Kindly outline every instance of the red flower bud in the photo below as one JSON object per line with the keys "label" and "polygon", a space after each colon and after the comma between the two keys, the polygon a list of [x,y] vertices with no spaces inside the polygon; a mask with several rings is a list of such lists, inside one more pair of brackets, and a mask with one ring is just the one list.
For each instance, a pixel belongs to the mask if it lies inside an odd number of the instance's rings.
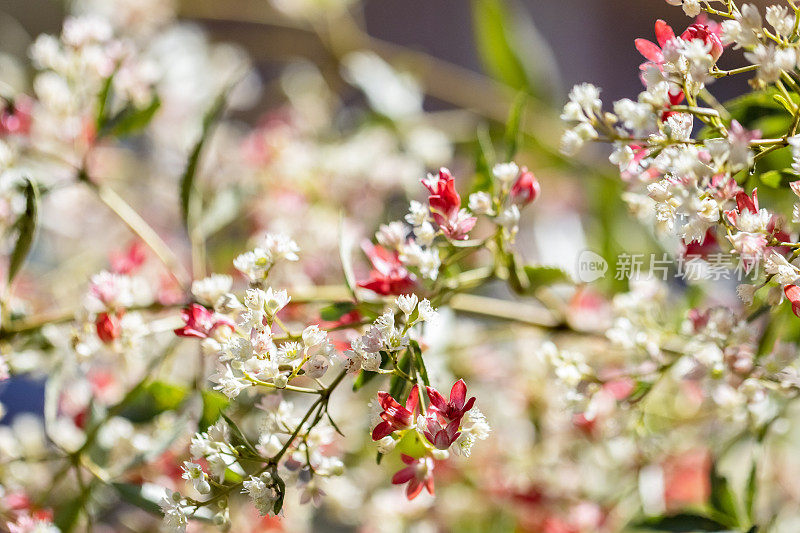
{"label": "red flower bud", "polygon": [[523,167],[522,171],[511,189],[510,193],[512,201],[518,204],[525,205],[534,202],[540,193],[540,184],[533,173]]}

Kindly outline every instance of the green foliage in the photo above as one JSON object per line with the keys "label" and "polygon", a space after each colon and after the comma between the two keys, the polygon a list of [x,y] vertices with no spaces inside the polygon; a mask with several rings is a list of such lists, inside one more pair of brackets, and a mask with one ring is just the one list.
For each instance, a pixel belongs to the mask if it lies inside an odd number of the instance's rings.
{"label": "green foliage", "polygon": [[425,386],[430,386],[430,382],[421,349],[417,341],[413,339],[410,343],[410,349],[413,353],[414,358],[414,362]]}
{"label": "green foliage", "polygon": [[511,108],[505,131],[504,139],[506,147],[505,161],[511,161],[515,156],[517,152],[520,140],[520,132],[526,104],[528,97],[527,93],[523,91],[518,94]]}
{"label": "green foliage", "polygon": [[180,181],[180,202],[182,218],[185,227],[188,228],[190,213],[192,207],[193,197],[195,189],[195,182],[200,160],[201,153],[211,133],[213,126],[221,116],[224,110],[227,97],[228,88],[226,88],[219,94],[214,102],[203,118],[201,134],[189,155],[184,173]]}
{"label": "green foliage", "polygon": [[320,319],[327,321],[335,321],[340,319],[344,315],[355,309],[355,305],[350,302],[337,302],[325,307],[320,310]]}
{"label": "green foliage", "polygon": [[215,423],[220,417],[223,411],[230,403],[227,397],[223,394],[217,391],[211,390],[205,390],[201,392],[202,402],[202,415],[198,424],[198,430],[202,432]]}
{"label": "green foliage", "polygon": [[646,531],[669,532],[681,533],[702,532],[719,532],[728,531],[727,526],[700,514],[683,513],[680,514],[662,517],[649,518],[633,525],[629,530],[636,531]]}
{"label": "green foliage", "polygon": [[510,5],[505,0],[472,0],[473,27],[478,54],[487,72],[493,77],[516,90],[524,90],[538,98],[547,100],[555,98],[558,76],[550,51],[527,13],[516,4]]}
{"label": "green foliage", "polygon": [[148,422],[163,412],[175,410],[181,406],[188,397],[188,390],[184,387],[159,381],[155,381],[143,387],[131,397],[129,401],[119,414],[135,423]]}
{"label": "green foliage", "polygon": [[102,129],[99,134],[101,137],[109,135],[119,138],[127,137],[139,133],[149,124],[161,105],[160,99],[155,97],[148,106],[142,108],[138,108],[132,105],[128,105],[115,115],[103,121]]}
{"label": "green foliage", "polygon": [[234,447],[243,449],[257,457],[259,456],[258,452],[245,436],[243,432],[233,420],[227,416],[224,412],[220,412],[220,415],[229,426],[231,434],[231,443]]}
{"label": "green foliage", "polygon": [[729,526],[734,528],[740,524],[738,504],[734,493],[727,479],[718,472],[716,463],[710,471],[711,491],[709,503],[716,513],[715,514],[720,521],[724,521]]}
{"label": "green foliage", "polygon": [[493,181],[491,168],[495,161],[495,156],[494,149],[488,127],[482,124],[477,131],[477,137],[475,147],[475,177],[471,188],[470,193],[481,192],[485,192],[489,194],[493,194]]}
{"label": "green foliage", "polygon": [[25,210],[18,218],[12,228],[17,232],[17,239],[11,254],[7,279],[10,285],[19,271],[28,255],[32,247],[38,224],[39,193],[36,185],[31,179],[25,179],[25,185],[24,192],[26,200]]}
{"label": "green foliage", "polygon": [[145,496],[142,489],[142,486],[130,483],[111,483],[112,487],[116,490],[122,500],[132,505],[156,515],[161,513],[160,504]]}

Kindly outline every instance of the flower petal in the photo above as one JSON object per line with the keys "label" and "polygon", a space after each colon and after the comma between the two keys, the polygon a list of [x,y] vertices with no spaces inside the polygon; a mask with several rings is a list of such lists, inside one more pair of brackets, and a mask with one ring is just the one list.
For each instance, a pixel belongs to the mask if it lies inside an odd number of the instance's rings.
{"label": "flower petal", "polygon": [[660,64],[664,62],[663,54],[660,48],[654,43],[648,40],[639,38],[635,40],[635,46],[637,49],[645,58],[654,63]]}
{"label": "flower petal", "polygon": [[459,379],[453,386],[450,392],[450,403],[459,409],[463,407],[466,396],[467,387],[463,379]]}
{"label": "flower petal", "polygon": [[655,24],[655,33],[657,41],[662,48],[670,40],[676,38],[673,30],[664,20],[658,19]]}
{"label": "flower petal", "polygon": [[393,475],[391,482],[393,484],[402,484],[407,482],[415,477],[415,472],[414,467],[408,467],[404,468]]}

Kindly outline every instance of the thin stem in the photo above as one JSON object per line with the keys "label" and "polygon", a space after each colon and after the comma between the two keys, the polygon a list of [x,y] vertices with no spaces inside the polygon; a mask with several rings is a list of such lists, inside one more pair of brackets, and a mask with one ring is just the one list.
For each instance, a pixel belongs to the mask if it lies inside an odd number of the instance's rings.
{"label": "thin stem", "polygon": [[108,186],[97,185],[87,181],[103,203],[117,215],[155,254],[158,258],[167,268],[171,277],[185,290],[188,288],[189,275],[170,248],[150,225],[120,196]]}

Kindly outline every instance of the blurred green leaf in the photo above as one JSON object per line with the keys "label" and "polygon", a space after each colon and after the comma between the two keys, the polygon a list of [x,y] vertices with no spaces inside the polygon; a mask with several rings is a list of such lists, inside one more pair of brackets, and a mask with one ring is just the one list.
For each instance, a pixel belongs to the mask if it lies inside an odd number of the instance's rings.
{"label": "blurred green leaf", "polygon": [[415,340],[410,341],[410,349],[413,353],[416,366],[420,375],[425,386],[430,386],[430,382],[421,349],[418,342]]}
{"label": "blurred green leaf", "polygon": [[481,124],[477,131],[477,138],[475,152],[475,177],[471,188],[470,193],[481,192],[485,192],[489,194],[493,194],[493,181],[491,168],[495,161],[495,156],[490,134],[488,128],[485,124]]}
{"label": "blurred green leaf", "polygon": [[561,268],[552,266],[545,266],[525,265],[524,269],[528,282],[529,290],[535,290],[541,287],[559,283],[572,283],[571,276]]}
{"label": "blurred green leaf", "polygon": [[686,513],[671,516],[650,518],[632,525],[630,529],[637,531],[652,531],[681,533],[702,532],[718,532],[729,531],[726,526],[707,517],[699,515]]}
{"label": "blurred green leaf", "polygon": [[335,321],[340,319],[344,315],[355,309],[355,304],[348,302],[337,302],[325,307],[320,310],[320,318],[325,321]]}
{"label": "blurred green leaf", "polygon": [[159,381],[154,381],[140,389],[122,410],[120,415],[135,423],[142,423],[147,422],[163,412],[177,409],[186,399],[189,391],[184,387]]}
{"label": "blurred green leaf", "polygon": [[754,456],[753,462],[748,477],[747,483],[745,489],[745,496],[744,501],[746,514],[749,521],[753,524],[754,518],[754,512],[757,483],[757,461]]}
{"label": "blurred green leaf", "polygon": [[515,3],[511,5],[505,0],[472,0],[473,26],[478,53],[485,68],[490,75],[516,90],[526,90],[535,97],[547,100],[553,99],[556,94],[559,76],[550,50],[535,26],[528,13]]}
{"label": "blurred green leaf", "polygon": [[33,243],[38,224],[38,213],[39,195],[37,185],[31,180],[26,178],[24,192],[26,203],[24,212],[19,216],[14,225],[14,228],[17,233],[17,239],[11,254],[7,279],[10,286],[22,266],[30,251]]}
{"label": "blurred green leaf", "polygon": [[735,496],[726,477],[720,474],[715,463],[712,466],[710,474],[711,493],[709,502],[714,509],[720,514],[719,519],[725,518],[729,526],[738,526],[740,522],[738,507]]}
{"label": "blurred green leaf", "polygon": [[[403,377],[396,375],[392,375],[390,382],[389,394],[399,402],[406,388],[407,381]],[[399,369],[407,374],[410,370],[411,362],[411,358],[408,350],[406,350],[397,362],[397,366]]]}
{"label": "blurred green leaf", "polygon": [[116,137],[126,137],[138,133],[148,125],[162,104],[156,96],[147,107],[142,108],[138,108],[131,105],[127,106],[116,115],[105,121],[101,133],[101,137],[110,134]]}
{"label": "blurred green leaf", "polygon": [[213,126],[221,116],[224,110],[227,97],[228,87],[220,93],[204,116],[202,125],[201,134],[189,155],[184,173],[180,181],[180,200],[182,219],[184,225],[188,230],[189,224],[189,218],[192,201],[192,197],[194,193],[196,175],[198,170],[201,154],[204,146],[210,136]]}
{"label": "blurred green leaf", "polygon": [[355,292],[356,282],[352,262],[352,252],[353,246],[352,237],[346,232],[345,224],[344,211],[340,215],[338,234],[339,236],[339,254],[346,286],[353,297],[354,301],[358,301]]}
{"label": "blurred green leaf", "polygon": [[762,184],[772,188],[777,188],[780,186],[782,179],[782,175],[781,171],[777,170],[770,170],[759,175],[759,178]]}
{"label": "blurred green leaf", "polygon": [[157,515],[161,514],[161,509],[159,503],[145,496],[142,489],[142,486],[130,483],[112,483],[113,488],[116,490],[122,500],[128,503],[153,514]]}
{"label": "blurred green leaf", "polygon": [[513,160],[517,152],[520,139],[520,129],[528,96],[527,92],[521,91],[516,97],[510,111],[506,126],[505,136],[504,137],[506,148],[506,156],[505,161],[509,161]]}
{"label": "blurred green leaf", "polygon": [[242,431],[235,422],[224,413],[225,412],[220,411],[220,415],[229,426],[231,433],[231,443],[236,447],[242,447],[257,457],[259,455],[257,451],[246,437]]}
{"label": "blurred green leaf", "polygon": [[202,415],[198,424],[198,430],[202,432],[215,423],[220,417],[222,412],[230,403],[229,399],[223,394],[217,391],[211,390],[205,390],[201,392],[202,402]]}
{"label": "blurred green leaf", "polygon": [[273,507],[273,514],[278,515],[282,509],[286,490],[285,483],[282,479],[278,474],[277,470],[272,471],[272,476],[277,486],[277,491],[278,495]]}

